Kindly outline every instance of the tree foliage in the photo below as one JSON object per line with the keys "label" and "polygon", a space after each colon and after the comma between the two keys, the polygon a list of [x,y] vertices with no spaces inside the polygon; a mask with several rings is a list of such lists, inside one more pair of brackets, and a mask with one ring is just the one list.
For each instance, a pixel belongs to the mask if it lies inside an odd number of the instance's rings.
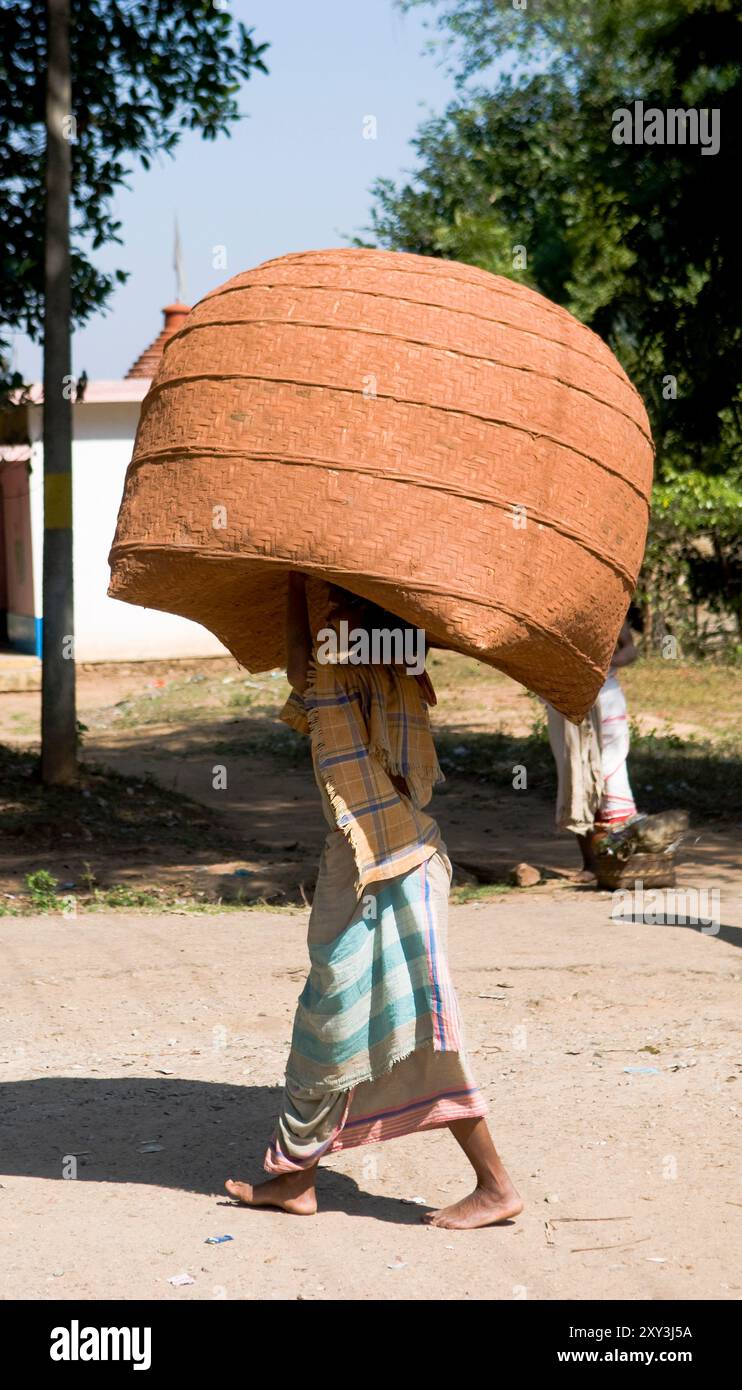
{"label": "tree foliage", "polygon": [[[106,242],[121,240],[121,226],[112,214],[112,198],[138,160],[146,169],[157,151],[172,153],[184,129],[198,130],[207,140],[227,131],[240,114],[238,96],[241,83],[256,71],[266,71],[263,56],[267,45],[254,42],[251,31],[209,0],[79,0],[72,6],[71,29],[72,92],[73,318],[78,325],[105,304],[116,284],[127,277],[124,269],[107,274],[95,266],[92,254]],[[0,0],[0,216],[4,230],[0,267],[0,326],[40,337],[43,292],[44,108],[45,37],[43,4],[36,0]],[[4,358],[8,342],[0,337],[0,358]]]}
{"label": "tree foliage", "polygon": [[[569,309],[609,341],[646,401],[657,446],[659,479],[648,559],[663,576],[670,556],[688,594],[739,616],[742,449],[742,272],[737,221],[730,208],[739,141],[742,82],[742,19],[731,0],[541,0],[522,9],[504,0],[403,0],[403,9],[421,5],[430,10],[459,78],[460,94],[443,115],[425,123],[414,142],[418,164],[409,180],[377,182],[370,232],[375,243],[424,254],[461,259],[530,284]],[[712,155],[691,144],[618,144],[613,140],[614,114],[638,101],[663,111],[705,108],[719,112],[720,149]]]}

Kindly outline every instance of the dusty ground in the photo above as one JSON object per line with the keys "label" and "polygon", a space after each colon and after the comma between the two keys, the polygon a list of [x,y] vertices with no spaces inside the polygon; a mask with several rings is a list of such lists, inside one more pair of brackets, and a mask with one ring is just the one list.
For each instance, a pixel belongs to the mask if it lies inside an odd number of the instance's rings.
{"label": "dusty ground", "polygon": [[[278,676],[247,677],[232,661],[82,668],[78,688],[86,760],[121,775],[85,772],[80,792],[56,798],[32,789],[28,753],[38,741],[39,692],[16,690],[0,694],[0,739],[11,745],[0,793],[5,834],[0,853],[0,937],[5,989],[0,1024],[0,1112],[2,1116],[0,1296],[42,1298],[568,1299],[739,1299],[742,1289],[742,1189],[739,1172],[742,855],[738,818],[740,686],[729,669],[669,671],[641,662],[624,676],[635,727],[649,737],[631,766],[640,805],[689,805],[694,825],[679,872],[682,885],[720,890],[722,930],[714,937],[693,929],[611,921],[611,897],[569,884],[577,859],[572,837],[554,834],[549,749],[531,735],[540,707],[498,673],[445,656],[434,675],[440,699],[437,722],[448,777],[433,805],[455,862],[485,866],[496,880],[518,859],[538,865],[545,880],[535,889],[503,891],[452,910],[451,953],[476,1071],[490,1102],[495,1138],[528,1206],[508,1227],[463,1235],[422,1226],[420,1202],[446,1204],[468,1185],[464,1163],[447,1133],[418,1136],[336,1157],[321,1176],[321,1214],[312,1221],[235,1209],[219,1194],[224,1177],[258,1175],[278,1103],[294,1005],[306,971],[306,910],[240,910],[193,915],[199,897],[288,900],[310,891],[322,834],[312,773],[274,718],[286,689]],[[128,891],[170,892],[176,911],[87,912],[84,888],[93,881],[125,904]],[[47,916],[15,916],[29,907],[26,874],[47,870],[78,900],[78,917],[63,917],[52,891]],[[529,789],[509,785],[520,739],[525,741]],[[228,769],[227,787],[214,789],[214,765]],[[185,1272],[195,1283],[175,1288],[167,1280]],[[212,1247],[205,1239],[223,1233],[234,1240]]]}
{"label": "dusty ground", "polygon": [[[84,731],[83,758],[129,779],[128,785],[92,783],[76,800],[41,798],[41,808],[31,809],[28,781],[12,762],[0,780],[0,817],[7,829],[0,846],[0,909],[23,900],[26,875],[43,870],[55,875],[61,890],[80,894],[89,880],[126,903],[126,894],[149,889],[196,898],[300,903],[311,892],[323,831],[306,747],[275,719],[288,688],[279,672],[250,677],[230,658],[203,661],[80,667],[77,705]],[[484,867],[485,876],[501,880],[517,861],[528,860],[546,874],[564,874],[579,862],[572,838],[553,832],[554,776],[548,745],[528,737],[544,715],[540,704],[500,673],[450,654],[436,654],[431,660],[439,701],[434,717],[448,780],[437,792],[434,806],[454,861]],[[635,728],[670,737],[655,753],[651,736],[632,758],[632,775],[641,809],[688,806],[695,828],[685,854],[688,865],[712,869],[716,877],[742,871],[738,822],[742,788],[742,759],[734,741],[742,725],[739,679],[731,668],[689,666],[677,672],[672,663],[640,662],[624,675]],[[40,696],[36,690],[0,693],[0,740],[21,751],[38,747]],[[684,758],[710,730],[715,740],[712,752],[697,764]],[[512,789],[512,766],[524,761],[528,768],[528,788]],[[127,823],[113,824],[123,805]],[[723,821],[713,818],[720,805],[727,810]],[[148,777],[168,794],[155,793]]]}
{"label": "dusty ground", "polygon": [[[742,900],[730,885],[723,894],[724,931],[715,938],[690,929],[610,922],[610,898],[566,889],[505,896],[495,902],[452,909],[451,953],[476,1071],[489,1099],[491,1123],[500,1149],[528,1203],[524,1215],[507,1227],[463,1234],[427,1229],[414,1198],[445,1204],[468,1184],[463,1160],[447,1132],[411,1137],[333,1158],[321,1178],[321,1213],[311,1220],[234,1208],[219,1195],[223,1177],[257,1174],[275,1113],[294,1004],[305,967],[305,913],[251,911],[219,917],[98,915],[78,918],[7,918],[0,922],[5,981],[0,1042],[3,1124],[1,1294],[27,1298],[264,1299],[740,1299],[742,1220],[738,1127],[742,1108],[739,997]],[[65,1156],[76,1154],[77,1179],[63,1180]],[[167,1281],[183,1272],[196,1281],[178,1289]],[[206,1237],[230,1233],[233,1242],[210,1247]]]}

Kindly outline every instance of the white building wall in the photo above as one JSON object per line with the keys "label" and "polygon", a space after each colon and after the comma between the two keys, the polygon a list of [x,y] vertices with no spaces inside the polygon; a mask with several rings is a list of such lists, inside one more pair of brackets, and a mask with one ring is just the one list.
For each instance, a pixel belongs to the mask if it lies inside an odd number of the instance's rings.
{"label": "white building wall", "polygon": [[[111,599],[106,593],[110,577],[108,560],[140,410],[139,401],[75,404],[73,411],[73,525],[75,652],[78,661],[147,660],[226,655],[226,649],[209,630],[187,619]],[[32,442],[32,524],[37,612],[41,614],[42,539],[43,535],[43,478],[42,409],[30,410]]]}

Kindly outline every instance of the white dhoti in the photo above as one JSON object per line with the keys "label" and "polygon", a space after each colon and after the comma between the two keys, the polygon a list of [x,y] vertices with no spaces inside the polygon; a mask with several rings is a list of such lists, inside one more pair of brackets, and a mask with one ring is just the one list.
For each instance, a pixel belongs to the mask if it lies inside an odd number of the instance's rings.
{"label": "white dhoti", "polygon": [[587,834],[594,824],[601,803],[602,783],[602,770],[597,706],[593,707],[579,726],[572,724],[547,703],[548,735],[557,770],[558,786],[557,790],[556,823],[558,828],[579,835]]}
{"label": "white dhoti", "polygon": [[628,774],[627,761],[630,745],[630,738],[627,708],[624,693],[616,675],[611,672],[600,691],[596,703],[598,712],[603,788],[597,820],[602,824],[619,824],[637,812]]}
{"label": "white dhoti", "polygon": [[595,704],[579,726],[573,725],[547,703],[548,734],[557,769],[558,780],[556,818],[558,828],[580,835],[588,834],[594,824],[618,824],[637,812],[628,776],[626,761],[629,750],[629,727],[625,696],[616,675],[611,672],[600,691]]}

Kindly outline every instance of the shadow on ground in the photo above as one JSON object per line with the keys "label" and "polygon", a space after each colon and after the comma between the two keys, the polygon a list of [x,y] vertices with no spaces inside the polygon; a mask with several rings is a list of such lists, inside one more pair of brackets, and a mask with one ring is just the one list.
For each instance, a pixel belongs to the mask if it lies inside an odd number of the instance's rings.
{"label": "shadow on ground", "polygon": [[[223,1182],[229,1177],[250,1181],[261,1180],[264,1151],[273,1131],[282,1093],[279,1087],[222,1085],[200,1081],[136,1078],[107,1079],[49,1077],[0,1085],[0,1105],[4,1132],[2,1171],[6,1176],[106,1183],[135,1183],[225,1197]],[[336,1210],[402,1224],[419,1223],[420,1208],[403,1201],[361,1191],[353,1179],[336,1171],[322,1170],[317,1181],[324,1211]],[[73,1155],[77,1155],[77,1179],[63,1177]],[[161,1143],[161,1151],[140,1153],[144,1141]]]}
{"label": "shadow on ground", "polygon": [[[715,940],[722,941],[738,948],[742,948],[742,928],[737,926],[722,924],[718,927],[704,928],[697,923],[678,921],[665,924],[673,929],[699,931]],[[653,918],[642,913],[627,914],[621,913],[610,920],[620,923],[626,923],[630,922],[650,926],[656,925]]]}

